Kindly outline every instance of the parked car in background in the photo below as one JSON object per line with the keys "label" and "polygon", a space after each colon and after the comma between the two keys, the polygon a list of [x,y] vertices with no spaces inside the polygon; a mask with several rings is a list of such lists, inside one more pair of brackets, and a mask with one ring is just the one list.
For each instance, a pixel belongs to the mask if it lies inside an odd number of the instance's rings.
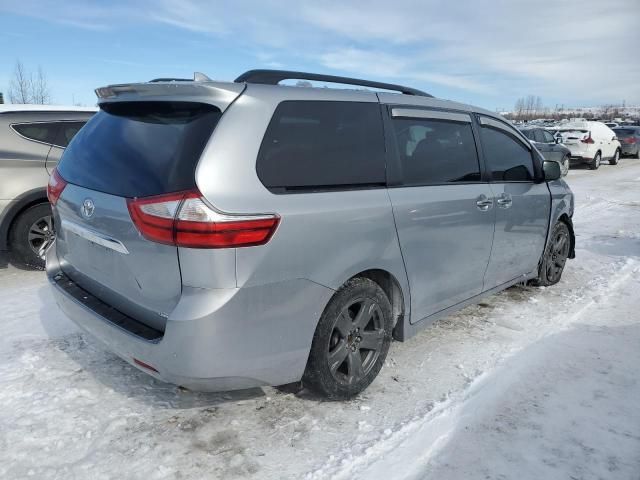
{"label": "parked car in background", "polygon": [[614,128],[613,130],[617,137],[621,145],[621,154],[631,156],[635,158],[640,158],[640,127],[634,126],[627,127]]}
{"label": "parked car in background", "polygon": [[545,160],[554,161],[558,162],[561,167],[561,171],[563,176],[567,175],[570,165],[571,152],[569,148],[560,143],[562,138],[556,137],[550,132],[543,128],[537,127],[523,127],[519,129],[534,145],[542,154]]}
{"label": "parked car in background", "polygon": [[612,165],[617,165],[621,154],[621,145],[613,131],[602,122],[588,121],[578,121],[565,124],[560,128],[559,132],[562,136],[562,143],[571,150],[571,164],[578,164],[585,163],[592,169],[598,169],[603,160],[608,161]]}
{"label": "parked car in background", "polygon": [[612,129],[621,126],[618,123],[614,122],[604,122],[605,125]]}
{"label": "parked car in background", "polygon": [[46,188],[50,173],[56,165],[66,147],[77,132],[98,109],[94,108],[30,105],[0,105],[0,250],[11,250],[17,260],[26,265],[39,268],[44,267],[44,252],[51,242],[53,237],[50,207],[47,198]]}
{"label": "parked car in background", "polygon": [[[100,110],[72,142],[52,177],[49,190],[57,232],[54,246],[47,251],[47,271],[58,306],[72,319],[132,365],[160,379],[197,390],[229,390],[300,381],[326,397],[344,399],[365,390],[382,368],[393,337],[406,340],[438,318],[512,285],[533,279],[539,286],[558,283],[567,258],[573,258],[575,240],[572,229],[573,197],[556,162],[545,161],[527,139],[505,119],[490,111],[437,98],[409,87],[309,73],[259,70],[247,72],[233,82],[200,80],[117,85],[97,89]],[[388,90],[378,91],[282,86],[280,80],[313,80]]]}

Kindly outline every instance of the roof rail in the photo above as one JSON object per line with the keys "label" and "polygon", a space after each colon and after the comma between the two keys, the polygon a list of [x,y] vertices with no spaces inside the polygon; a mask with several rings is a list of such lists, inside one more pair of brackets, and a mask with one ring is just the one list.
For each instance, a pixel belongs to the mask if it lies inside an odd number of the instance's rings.
{"label": "roof rail", "polygon": [[404,94],[417,96],[434,97],[425,92],[409,87],[393,84],[372,81],[338,76],[302,72],[279,70],[258,69],[247,71],[234,80],[237,83],[247,83],[277,85],[280,81],[293,79],[302,80],[311,80],[352,85],[396,91]]}

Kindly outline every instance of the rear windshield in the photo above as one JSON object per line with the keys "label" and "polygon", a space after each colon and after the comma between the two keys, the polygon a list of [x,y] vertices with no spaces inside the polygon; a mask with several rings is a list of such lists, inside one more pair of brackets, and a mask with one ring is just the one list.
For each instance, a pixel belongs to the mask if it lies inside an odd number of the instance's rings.
{"label": "rear windshield", "polygon": [[561,130],[560,132],[563,138],[568,139],[581,139],[585,137],[585,135],[588,135],[589,131],[587,130]]}
{"label": "rear windshield", "polygon": [[636,130],[630,129],[615,129],[613,130],[616,135],[616,136],[621,137],[631,136],[634,135],[635,131]]}
{"label": "rear windshield", "polygon": [[73,139],[66,150],[58,167],[61,176],[68,182],[94,190],[125,197],[143,197],[195,188],[195,168],[205,146],[221,115],[220,110],[210,105],[187,102],[121,102],[103,105],[100,110]]}

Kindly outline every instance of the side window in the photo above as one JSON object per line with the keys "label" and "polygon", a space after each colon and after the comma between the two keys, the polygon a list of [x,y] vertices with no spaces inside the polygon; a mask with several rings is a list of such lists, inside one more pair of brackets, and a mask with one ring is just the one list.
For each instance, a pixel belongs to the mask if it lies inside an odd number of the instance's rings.
{"label": "side window", "polygon": [[265,134],[258,156],[256,168],[259,178],[267,188],[285,191],[383,185],[386,183],[385,152],[382,119],[379,104],[374,103],[321,101],[284,101],[278,105]]}
{"label": "side window", "polygon": [[531,141],[536,141],[534,134],[534,130],[530,129],[523,129],[525,130],[521,130],[521,132],[525,137]]}
{"label": "side window", "polygon": [[403,184],[408,186],[417,185],[480,181],[480,169],[471,124],[439,119],[413,118],[394,118],[392,122],[402,170]]}
{"label": "side window", "polygon": [[545,138],[542,129],[535,129],[534,131],[535,141],[539,143],[545,143]]}
{"label": "side window", "polygon": [[533,181],[534,175],[532,156],[529,150],[519,141],[500,129],[494,128],[490,126],[482,126],[481,131],[483,148],[488,167],[491,172],[492,181],[497,182],[522,181]]}
{"label": "side window", "polygon": [[545,143],[555,143],[555,141],[553,135],[549,132],[545,130],[541,130],[543,137]]}
{"label": "side window", "polygon": [[59,122],[59,131],[54,144],[59,147],[66,148],[72,139],[77,133],[85,124],[87,122]]}
{"label": "side window", "polygon": [[50,144],[54,142],[56,137],[58,125],[57,123],[51,123],[40,122],[36,123],[13,124],[12,127],[16,132],[27,139]]}

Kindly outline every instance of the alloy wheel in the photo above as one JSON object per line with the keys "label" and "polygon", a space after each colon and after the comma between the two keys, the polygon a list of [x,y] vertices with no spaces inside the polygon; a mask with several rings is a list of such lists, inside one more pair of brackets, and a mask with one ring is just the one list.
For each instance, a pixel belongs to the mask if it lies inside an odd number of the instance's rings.
{"label": "alloy wheel", "polygon": [[568,257],[570,244],[568,232],[564,231],[560,231],[554,236],[547,256],[546,269],[546,273],[547,279],[551,282],[555,282],[559,280]]}
{"label": "alloy wheel", "polygon": [[380,307],[373,299],[366,297],[353,300],[349,305],[344,308],[335,320],[327,350],[327,360],[331,374],[337,382],[346,385],[353,385],[366,376],[374,366],[382,350],[385,336],[383,312]]}
{"label": "alloy wheel", "polygon": [[39,258],[44,259],[47,248],[51,245],[55,237],[55,233],[53,229],[52,217],[49,215],[40,218],[33,223],[29,229],[28,236],[28,244],[31,249]]}

